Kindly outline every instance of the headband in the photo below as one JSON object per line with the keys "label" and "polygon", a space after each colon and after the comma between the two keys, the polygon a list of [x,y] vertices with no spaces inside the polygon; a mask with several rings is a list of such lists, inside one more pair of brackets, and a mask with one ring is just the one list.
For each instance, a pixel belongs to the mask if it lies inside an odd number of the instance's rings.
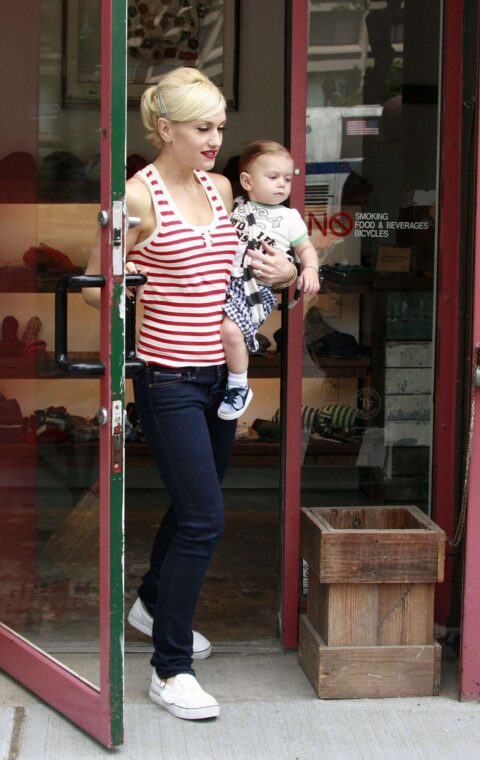
{"label": "headband", "polygon": [[169,118],[168,111],[165,104],[163,99],[159,88],[157,86],[156,92],[157,98],[157,102],[160,114],[163,118]]}

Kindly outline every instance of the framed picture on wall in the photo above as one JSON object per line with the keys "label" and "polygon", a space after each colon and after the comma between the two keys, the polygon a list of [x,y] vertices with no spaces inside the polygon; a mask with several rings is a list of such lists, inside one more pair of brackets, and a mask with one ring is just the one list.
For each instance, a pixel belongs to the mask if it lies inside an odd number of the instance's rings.
{"label": "framed picture on wall", "polygon": [[[137,105],[145,88],[157,82],[161,75],[173,68],[184,65],[196,67],[203,71],[224,93],[229,110],[238,110],[238,26],[239,0],[169,0],[153,0],[147,1],[129,0],[127,26],[127,96],[129,105]],[[64,34],[63,73],[64,107],[97,107],[100,99],[100,3],[96,0],[64,0]]]}

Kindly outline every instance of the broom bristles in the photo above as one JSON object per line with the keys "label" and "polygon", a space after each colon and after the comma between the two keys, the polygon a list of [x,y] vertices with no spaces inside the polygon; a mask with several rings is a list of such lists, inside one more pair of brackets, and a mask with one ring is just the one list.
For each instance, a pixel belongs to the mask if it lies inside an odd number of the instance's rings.
{"label": "broom bristles", "polygon": [[92,577],[98,578],[99,538],[99,483],[95,483],[81,498],[66,518],[52,534],[47,543],[47,552],[51,560],[69,574],[77,578]]}

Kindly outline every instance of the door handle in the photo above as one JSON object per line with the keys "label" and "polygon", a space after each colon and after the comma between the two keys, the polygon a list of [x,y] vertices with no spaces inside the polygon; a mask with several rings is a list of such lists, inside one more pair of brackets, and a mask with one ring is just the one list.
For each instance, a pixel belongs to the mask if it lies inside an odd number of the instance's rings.
{"label": "door handle", "polygon": [[[102,210],[97,214],[97,219],[100,226],[104,227],[108,225],[109,219],[109,214],[107,210]],[[134,216],[127,216],[127,225],[128,229],[132,229],[139,226],[141,222],[141,218]]]}
{"label": "door handle", "polygon": [[[125,371],[126,377],[131,377],[142,371],[146,365],[146,362],[138,358],[135,353],[136,333],[136,309],[135,298],[127,299],[126,312],[125,341]],[[127,287],[131,287],[141,285],[147,283],[147,276],[144,274],[128,274],[125,278]]]}
{"label": "door handle", "polygon": [[97,287],[104,287],[106,278],[102,275],[66,275],[57,280],[55,296],[55,359],[60,369],[73,376],[90,377],[95,377],[103,375],[105,371],[104,363],[100,361],[73,361],[68,355],[67,339],[68,333],[68,289],[74,287],[86,288]]}
{"label": "door handle", "polygon": [[[76,362],[69,358],[67,342],[68,330],[68,289],[72,287],[104,287],[106,278],[102,275],[66,275],[59,279],[56,286],[55,309],[55,357],[58,367],[72,376],[93,377],[103,375],[106,369],[102,361],[88,361]],[[126,313],[126,325],[125,368],[126,376],[131,377],[144,369],[146,363],[135,355],[136,328],[136,317],[135,303],[133,299],[128,299]],[[126,285],[130,287],[144,284],[148,281],[145,274],[131,274],[126,276]]]}

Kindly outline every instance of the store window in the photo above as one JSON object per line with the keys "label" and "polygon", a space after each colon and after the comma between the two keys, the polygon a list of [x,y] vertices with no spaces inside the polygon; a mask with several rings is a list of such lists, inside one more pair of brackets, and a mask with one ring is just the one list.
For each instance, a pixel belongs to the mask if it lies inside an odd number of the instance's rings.
{"label": "store window", "polygon": [[311,237],[320,258],[322,287],[319,296],[304,300],[304,364],[302,423],[305,441],[302,474],[302,504],[315,506],[414,503],[429,510],[432,420],[434,305],[436,259],[439,75],[439,46],[441,3],[437,0],[361,0],[341,2],[310,1],[309,22],[306,181],[305,214]]}

